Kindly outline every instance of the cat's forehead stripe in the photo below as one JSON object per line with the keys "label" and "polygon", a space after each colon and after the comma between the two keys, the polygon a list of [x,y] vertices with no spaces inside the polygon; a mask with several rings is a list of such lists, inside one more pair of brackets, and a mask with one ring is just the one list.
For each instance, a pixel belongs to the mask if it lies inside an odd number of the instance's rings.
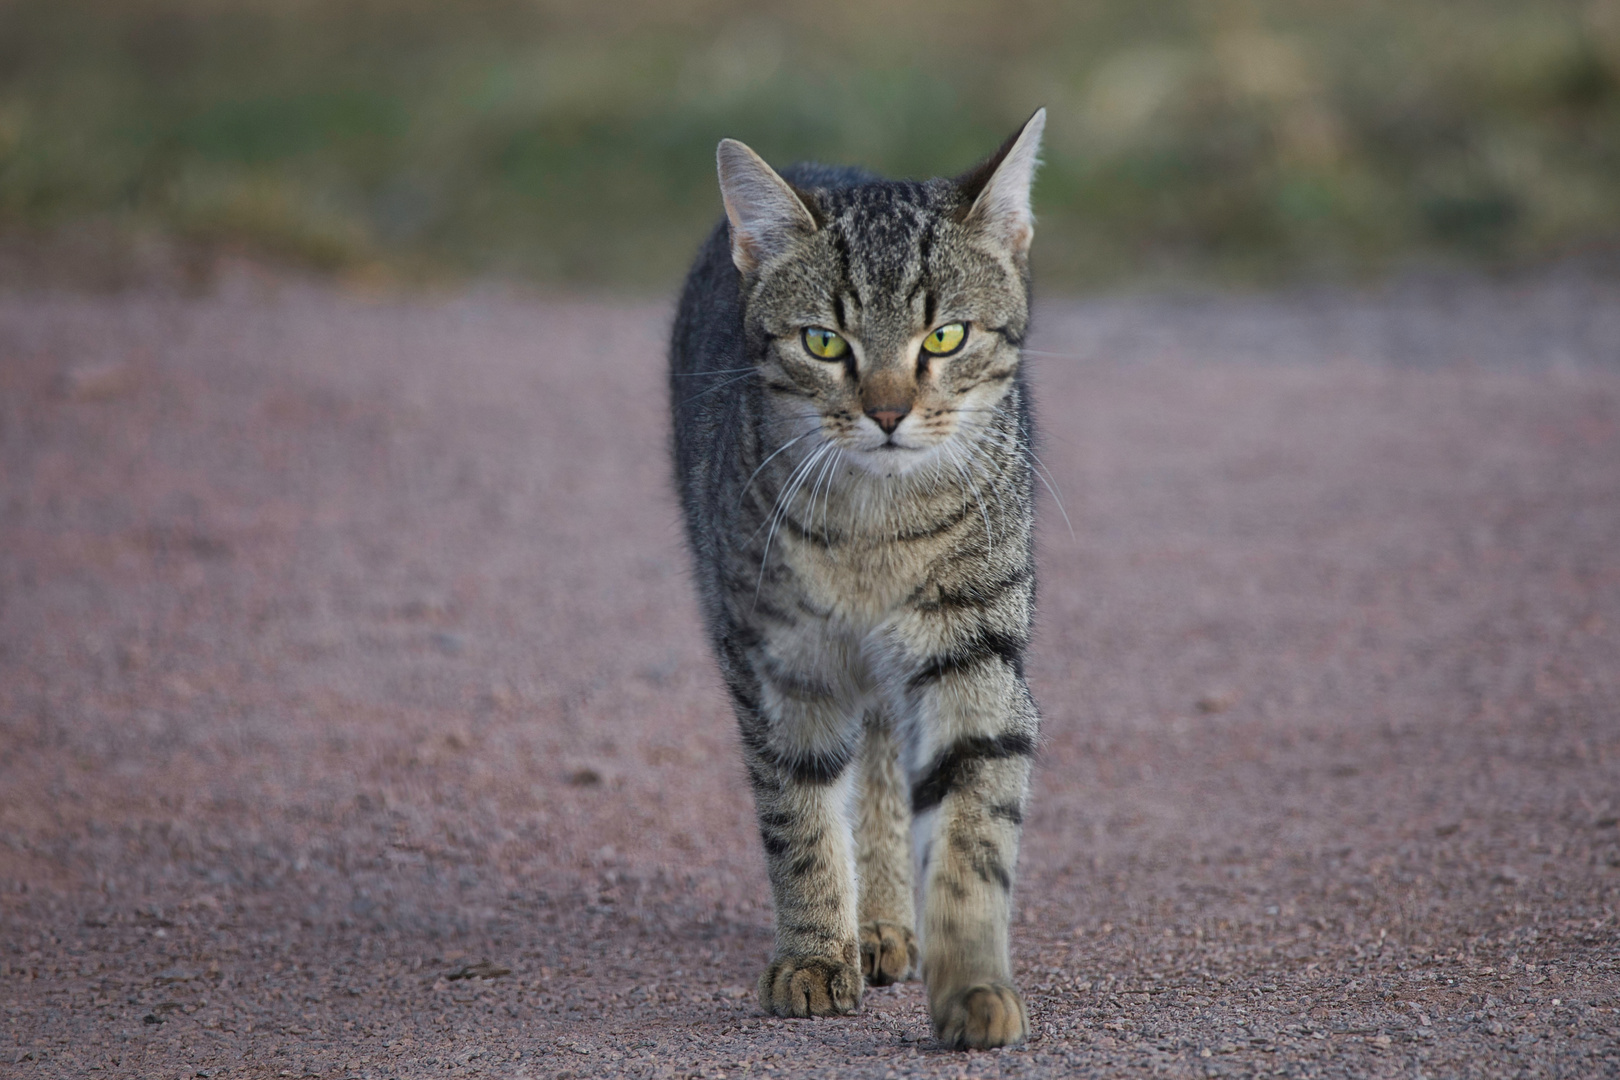
{"label": "cat's forehead stripe", "polygon": [[824,205],[830,217],[829,227],[840,262],[840,275],[856,294],[863,306],[889,306],[898,301],[901,307],[910,310],[923,281],[939,213],[929,190],[923,183],[882,182],[826,191]]}

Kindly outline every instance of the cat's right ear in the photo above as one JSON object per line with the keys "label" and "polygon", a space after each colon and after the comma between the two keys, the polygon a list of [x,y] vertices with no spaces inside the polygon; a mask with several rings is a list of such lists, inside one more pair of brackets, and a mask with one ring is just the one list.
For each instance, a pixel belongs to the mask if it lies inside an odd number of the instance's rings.
{"label": "cat's right ear", "polygon": [[720,142],[717,153],[719,181],[730,228],[733,261],[741,273],[750,274],[767,261],[817,230],[816,219],[795,190],[752,150],[741,142],[725,138]]}

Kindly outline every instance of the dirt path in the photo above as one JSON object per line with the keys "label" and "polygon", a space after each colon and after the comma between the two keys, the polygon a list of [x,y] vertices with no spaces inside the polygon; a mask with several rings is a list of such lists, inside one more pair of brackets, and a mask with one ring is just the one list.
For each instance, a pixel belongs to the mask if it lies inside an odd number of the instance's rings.
{"label": "dirt path", "polygon": [[699,635],[663,457],[662,308],[478,296],[372,303],[304,286],[230,282],[212,299],[0,295],[0,1076],[1251,1076],[1620,1076],[1620,286],[1551,277],[1522,285],[1423,285],[1382,295],[1048,305],[1035,348],[1047,463],[1074,527],[1045,505],[1041,629],[1031,669],[1047,730],[1021,870],[1015,952],[1038,1034],[1021,1050],[957,1056],[931,1044],[918,984],[874,992],[855,1019],[781,1022],[760,1017],[748,991],[771,943],[761,861],[727,710]]}

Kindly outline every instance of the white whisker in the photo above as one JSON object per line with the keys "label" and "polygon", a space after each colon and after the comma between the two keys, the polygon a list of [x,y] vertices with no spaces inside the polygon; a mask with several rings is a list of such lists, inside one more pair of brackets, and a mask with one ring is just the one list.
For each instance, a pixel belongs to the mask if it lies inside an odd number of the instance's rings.
{"label": "white whisker", "polygon": [[750,368],[744,374],[735,376],[697,393],[683,400],[680,405],[684,405],[732,384],[743,380],[757,373],[758,369]]}
{"label": "white whisker", "polygon": [[[1072,539],[1076,539],[1076,535],[1055,483],[1055,478],[1025,437],[1015,429],[1005,433],[1002,445],[1015,447],[1028,456],[1035,476],[1050,493]],[[1011,439],[1010,445],[1005,439]]]}
{"label": "white whisker", "polygon": [[773,521],[781,507],[784,495],[792,487],[794,483],[832,444],[828,443],[814,449],[794,467],[778,492],[770,514],[749,537],[750,542],[757,537],[759,532],[765,530]]}
{"label": "white whisker", "polygon": [[1005,520],[1006,511],[1000,492],[1000,484],[995,470],[999,470],[999,464],[989,452],[983,442],[976,440],[963,443],[971,460],[979,461],[985,470],[981,475],[989,483],[993,496],[998,506],[998,517]]}
{"label": "white whisker", "polygon": [[[830,461],[830,470],[828,480],[822,498],[823,536],[830,550],[832,546],[832,541],[830,535],[830,499],[834,485],[837,481],[837,471],[842,461],[844,451],[840,448],[836,450]],[[812,498],[812,516],[814,511],[814,503]]]}
{"label": "white whisker", "polygon": [[994,538],[986,505],[977,485],[973,481],[969,472],[959,460],[953,447],[947,443],[941,444],[963,481],[979,504],[986,533],[987,554],[993,554],[994,546]]}
{"label": "white whisker", "polygon": [[836,453],[826,456],[811,485],[808,501],[805,528],[806,533],[812,533],[814,529],[814,520],[817,498],[823,483],[827,479],[828,468],[836,459]]}
{"label": "white whisker", "polygon": [[819,447],[801,463],[789,480],[798,479],[785,487],[777,502],[777,507],[770,519],[771,527],[767,535],[761,558],[760,571],[753,602],[756,606],[767,567],[770,548],[781,522],[789,511],[791,502],[808,478],[812,467],[835,448],[830,442]]}
{"label": "white whisker", "polygon": [[820,425],[788,441],[764,459],[751,475],[739,493],[738,506],[740,508],[748,490],[764,468],[777,456],[799,441],[816,433]]}
{"label": "white whisker", "polygon": [[1076,539],[1074,529],[1055,485],[1055,478],[1051,478],[1050,470],[1032,449],[1025,444],[1025,449],[1035,466],[1036,475],[1040,479],[1051,495],[1058,510],[1064,521],[1072,539]]}

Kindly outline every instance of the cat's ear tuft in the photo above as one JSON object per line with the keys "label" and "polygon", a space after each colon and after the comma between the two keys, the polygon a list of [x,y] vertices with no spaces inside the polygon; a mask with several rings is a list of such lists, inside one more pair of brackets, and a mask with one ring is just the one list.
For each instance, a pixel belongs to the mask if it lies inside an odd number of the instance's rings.
{"label": "cat's ear tuft", "polygon": [[815,232],[818,226],[814,216],[794,188],[753,151],[741,142],[725,138],[720,142],[717,153],[719,181],[730,228],[733,260],[741,273],[749,274],[797,241]]}
{"label": "cat's ear tuft", "polygon": [[978,228],[1008,247],[1019,257],[1026,256],[1032,239],[1034,221],[1030,201],[1030,192],[1035,171],[1039,163],[1039,150],[1046,117],[1045,108],[1039,108],[1029,119],[995,154],[957,181],[962,194],[962,207],[957,218],[967,225]]}

